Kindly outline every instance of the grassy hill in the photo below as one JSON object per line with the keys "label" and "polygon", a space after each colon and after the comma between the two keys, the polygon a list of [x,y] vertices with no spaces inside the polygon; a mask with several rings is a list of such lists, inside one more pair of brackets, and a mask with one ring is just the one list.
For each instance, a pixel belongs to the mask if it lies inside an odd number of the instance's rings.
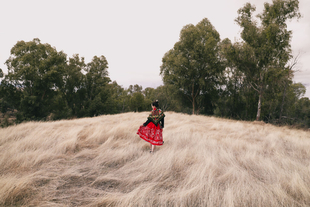
{"label": "grassy hill", "polygon": [[149,145],[136,135],[137,128],[146,120],[148,112],[141,113],[129,113],[55,122],[31,122],[0,129],[0,206],[157,206],[223,206],[227,207],[242,206],[310,206],[310,132],[279,127],[261,123],[236,121],[211,117],[180,114],[170,112],[166,113],[164,133],[164,145],[156,148],[154,154],[149,154]]}

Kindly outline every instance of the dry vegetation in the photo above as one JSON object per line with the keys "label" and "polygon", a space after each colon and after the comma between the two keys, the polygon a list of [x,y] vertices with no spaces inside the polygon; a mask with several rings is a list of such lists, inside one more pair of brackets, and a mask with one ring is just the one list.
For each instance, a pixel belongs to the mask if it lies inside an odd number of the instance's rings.
{"label": "dry vegetation", "polygon": [[148,113],[128,113],[65,121],[47,122],[43,123],[31,122],[5,128],[0,130],[0,206],[167,206],[239,206],[310,206],[310,132],[279,127],[259,123],[235,121],[210,117],[189,115],[167,112],[165,122],[164,137],[165,145],[156,148],[154,155],[149,153],[148,144],[136,135],[137,128],[146,120]]}

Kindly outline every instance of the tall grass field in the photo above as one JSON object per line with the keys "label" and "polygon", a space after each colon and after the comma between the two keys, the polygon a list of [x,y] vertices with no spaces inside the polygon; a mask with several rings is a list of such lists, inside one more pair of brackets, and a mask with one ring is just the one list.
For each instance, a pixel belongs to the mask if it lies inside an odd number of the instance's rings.
{"label": "tall grass field", "polygon": [[149,112],[99,116],[99,117],[49,122],[31,122],[0,129],[0,206],[37,206],[50,207],[85,206],[89,207],[106,206],[119,206],[123,207],[136,206],[164,206],[193,207],[197,206],[220,207],[303,207],[310,206],[310,132],[284,127],[278,127],[258,122],[236,121],[212,117],[166,112],[165,127],[163,131],[164,145],[156,148],[153,154],[149,154],[149,144],[140,138],[136,133],[140,125],[145,122]]}

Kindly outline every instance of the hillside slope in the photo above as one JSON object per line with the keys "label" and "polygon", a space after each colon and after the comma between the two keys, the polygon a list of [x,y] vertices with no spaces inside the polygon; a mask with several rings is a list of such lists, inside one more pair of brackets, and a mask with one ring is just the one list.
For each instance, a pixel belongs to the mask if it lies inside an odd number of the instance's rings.
{"label": "hillside slope", "polygon": [[40,123],[36,122],[25,123],[0,130],[0,206],[150,206],[265,206],[310,206],[310,132],[296,130],[259,123],[235,121],[210,117],[180,114],[171,112],[166,112],[164,135],[164,145],[156,148],[154,154],[149,154],[149,145],[136,135],[137,128],[146,120],[148,113],[129,113],[72,120]]}

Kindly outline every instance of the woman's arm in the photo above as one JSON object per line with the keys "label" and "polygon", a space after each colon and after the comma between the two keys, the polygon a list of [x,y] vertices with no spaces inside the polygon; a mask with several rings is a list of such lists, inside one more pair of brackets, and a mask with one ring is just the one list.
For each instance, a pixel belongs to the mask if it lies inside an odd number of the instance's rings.
{"label": "woman's arm", "polygon": [[152,121],[148,120],[142,125],[144,126],[146,126]]}

